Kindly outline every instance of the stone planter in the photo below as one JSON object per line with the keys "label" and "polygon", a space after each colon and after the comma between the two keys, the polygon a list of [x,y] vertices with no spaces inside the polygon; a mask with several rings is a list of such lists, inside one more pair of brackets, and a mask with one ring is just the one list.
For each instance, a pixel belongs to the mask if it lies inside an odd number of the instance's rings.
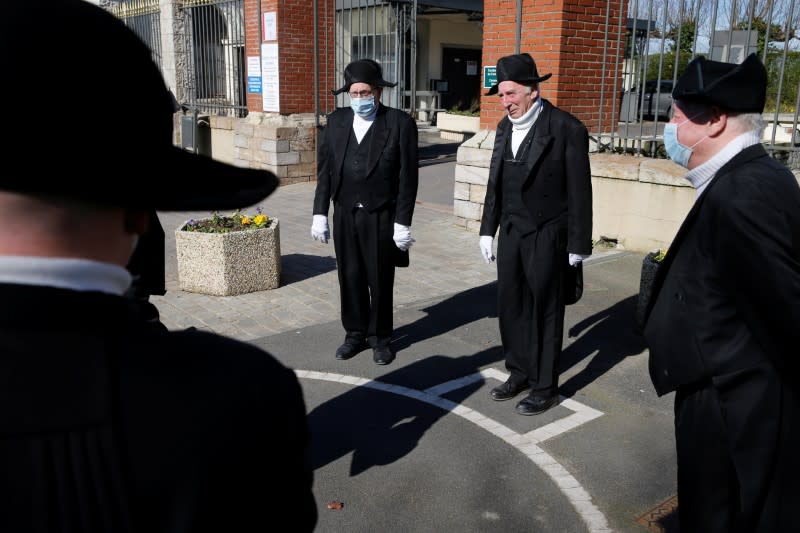
{"label": "stone planter", "polygon": [[650,252],[643,258],[640,282],[640,287],[637,300],[636,313],[636,328],[641,332],[644,326],[644,317],[652,294],[653,286],[660,264],[655,258],[659,252]]}
{"label": "stone planter", "polygon": [[268,227],[254,230],[236,231],[228,233],[206,233],[190,231],[181,231],[185,223],[176,231],[176,244],[179,285],[180,290],[219,296],[229,296],[277,288],[280,281],[280,239],[278,219],[272,218]]}
{"label": "stone planter", "polygon": [[440,132],[440,136],[444,139],[453,140],[458,142],[462,142],[473,135],[480,130],[480,117],[476,117],[439,112],[436,116],[436,125]]}

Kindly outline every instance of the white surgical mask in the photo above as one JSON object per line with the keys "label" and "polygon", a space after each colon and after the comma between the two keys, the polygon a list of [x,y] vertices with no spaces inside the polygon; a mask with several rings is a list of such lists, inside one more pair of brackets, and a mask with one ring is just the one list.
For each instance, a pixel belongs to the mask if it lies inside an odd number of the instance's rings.
{"label": "white surgical mask", "polygon": [[696,115],[677,124],[669,122],[665,125],[663,135],[665,148],[670,159],[684,168],[688,168],[689,160],[693,152],[693,148],[708,137],[707,135],[690,147],[685,146],[678,141],[677,134],[678,127],[700,115]]}
{"label": "white surgical mask", "polygon": [[351,98],[350,105],[353,111],[357,114],[362,117],[367,117],[374,111],[375,107],[375,100],[374,96],[370,96],[363,98]]}

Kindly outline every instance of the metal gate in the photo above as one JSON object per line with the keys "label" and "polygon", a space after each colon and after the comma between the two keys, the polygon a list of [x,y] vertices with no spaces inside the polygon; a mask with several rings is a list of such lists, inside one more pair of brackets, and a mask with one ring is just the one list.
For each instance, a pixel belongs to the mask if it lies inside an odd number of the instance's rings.
{"label": "metal gate", "polygon": [[179,79],[181,103],[190,108],[208,114],[242,117],[247,115],[246,98],[245,65],[244,0],[184,0],[179,9],[179,26],[183,32],[182,53],[177,55],[178,67],[182,72]]}
{"label": "metal gate", "polygon": [[[344,83],[343,72],[346,65],[352,61],[364,58],[374,59],[382,66],[384,78],[388,81],[397,83],[397,87],[384,89],[381,100],[385,105],[408,110],[413,104],[414,99],[412,95],[414,85],[412,64],[415,60],[415,50],[412,46],[416,36],[416,20],[413,3],[405,1],[357,0],[336,0],[335,5],[334,41],[335,73],[333,86],[323,86],[324,91],[339,89]],[[343,93],[336,97],[334,107],[342,107],[348,104]],[[317,50],[318,61],[323,50],[327,43],[321,43]],[[324,113],[333,109],[323,109]]]}
{"label": "metal gate", "polygon": [[119,3],[109,6],[109,10],[126,24],[150,49],[154,61],[162,70],[162,55],[159,0],[125,0]]}

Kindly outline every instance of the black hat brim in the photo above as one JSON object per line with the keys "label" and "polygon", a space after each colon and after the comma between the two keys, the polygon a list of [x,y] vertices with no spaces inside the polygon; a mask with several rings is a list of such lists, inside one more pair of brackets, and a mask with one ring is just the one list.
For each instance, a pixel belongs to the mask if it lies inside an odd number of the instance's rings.
{"label": "black hat brim", "polygon": [[[253,205],[263,200],[279,186],[279,180],[271,171],[243,168],[217,161],[207,157],[193,154],[177,147],[170,147],[167,154],[167,168],[170,176],[184,176],[190,179],[174,180],[170,186],[158,189],[158,196],[152,207],[161,210],[200,210],[235,209]],[[145,198],[141,198],[145,203],[149,203]]]}
{"label": "black hat brim", "polygon": [[[538,77],[531,78],[523,80],[502,80],[505,81],[513,81],[517,83],[525,85],[529,84],[538,83],[548,80],[552,75],[552,73],[548,73],[548,74]],[[484,96],[491,96],[497,94],[499,89],[499,83],[494,84]]]}
{"label": "black hat brim", "polygon": [[[385,80],[381,79],[378,81],[373,83],[365,82],[362,83],[368,83],[371,85],[382,87],[394,87],[398,84],[394,82],[389,82]],[[344,86],[336,90],[331,91],[334,96],[345,92],[349,91],[350,87],[353,84],[351,83]],[[354,81],[353,83],[359,83],[358,81]]]}

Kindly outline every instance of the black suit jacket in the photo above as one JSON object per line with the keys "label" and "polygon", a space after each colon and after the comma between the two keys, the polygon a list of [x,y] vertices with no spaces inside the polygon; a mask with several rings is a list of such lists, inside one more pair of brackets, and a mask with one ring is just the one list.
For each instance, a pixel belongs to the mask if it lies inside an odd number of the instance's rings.
{"label": "black suit jacket", "polygon": [[[374,122],[371,127],[372,135],[367,164],[366,190],[361,197],[366,199],[368,209],[373,212],[393,203],[395,212],[395,223],[411,226],[418,185],[418,137],[416,123],[409,115],[399,110],[380,105]],[[313,213],[327,215],[331,199],[335,202],[340,189],[346,144],[353,124],[354,112],[349,107],[338,109],[327,117],[327,126],[320,132],[318,140],[318,171]]]}
{"label": "black suit jacket", "polygon": [[0,284],[0,439],[0,531],[70,531],[93,532],[122,531],[180,532],[271,531],[280,523],[295,531],[311,531],[316,523],[316,506],[311,490],[312,475],[305,456],[309,438],[301,389],[295,375],[266,353],[250,345],[201,331],[173,332],[139,321],[125,298],[89,292]]}
{"label": "black suit jacket", "polygon": [[[527,156],[528,177],[523,186],[523,200],[537,226],[541,227],[553,220],[566,215],[568,228],[567,252],[578,254],[591,254],[592,204],[591,174],[588,153],[588,132],[580,121],[568,113],[553,106],[549,101],[542,99],[542,109],[535,125],[535,135]],[[509,140],[512,130],[512,123],[505,117],[498,125],[491,162],[484,204],[480,235],[494,236],[501,222],[502,210],[502,183],[501,168],[506,144]]]}
{"label": "black suit jacket", "polygon": [[644,331],[650,350],[650,373],[658,395],[663,395],[681,386],[703,381],[719,382],[762,368],[775,368],[786,383],[797,386],[800,357],[800,189],[793,175],[781,164],[769,156],[760,144],[744,150],[722,167],[693,206],[679,230],[657,274]]}

